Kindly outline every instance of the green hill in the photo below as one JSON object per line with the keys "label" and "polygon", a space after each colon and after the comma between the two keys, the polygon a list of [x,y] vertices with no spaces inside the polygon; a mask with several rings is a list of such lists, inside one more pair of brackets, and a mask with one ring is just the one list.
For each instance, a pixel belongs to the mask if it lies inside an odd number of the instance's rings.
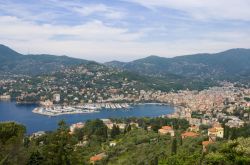
{"label": "green hill", "polygon": [[155,56],[151,56],[141,59],[126,63],[121,63],[120,67],[117,62],[110,62],[105,64],[107,65],[117,67],[128,70],[134,71],[142,74],[158,76],[165,76],[170,74],[188,77],[210,78],[215,79],[245,79],[250,77],[250,49],[231,49],[226,51],[218,53],[212,54],[200,54],[181,56],[176,57],[172,58],[167,58]]}
{"label": "green hill", "polygon": [[73,58],[65,56],[59,56],[43,54],[39,55],[23,55],[13,50],[6,46],[2,45],[0,45],[0,71],[5,72],[17,74],[23,74],[34,75],[46,73],[59,70],[68,66],[69,66],[88,63],[90,61],[79,59]]}

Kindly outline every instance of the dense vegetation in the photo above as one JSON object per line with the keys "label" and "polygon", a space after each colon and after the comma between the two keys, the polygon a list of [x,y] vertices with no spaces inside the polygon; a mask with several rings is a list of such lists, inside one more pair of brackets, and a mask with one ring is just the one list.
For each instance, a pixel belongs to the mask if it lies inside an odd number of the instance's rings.
{"label": "dense vegetation", "polygon": [[[105,153],[105,157],[101,160],[96,162],[96,164],[107,164],[111,165],[126,164],[147,164],[151,165],[162,164],[186,165],[203,164],[213,164],[224,165],[237,164],[246,165],[250,163],[250,137],[246,133],[243,137],[239,134],[233,138],[233,140],[222,139],[213,144],[209,145],[207,152],[202,152],[202,141],[207,139],[206,135],[195,138],[188,138],[182,139],[180,135],[188,126],[188,122],[181,119],[153,118],[143,118],[139,119],[133,118],[128,119],[115,119],[112,121],[126,123],[138,121],[140,127],[136,127],[128,124],[123,131],[114,126],[110,131],[101,120],[95,120],[87,121],[83,128],[75,130],[74,134],[69,134],[69,129],[64,121],[59,122],[57,130],[38,137],[26,137],[25,132],[25,127],[15,123],[0,123],[0,164],[8,165],[17,164],[28,164],[32,165],[45,164],[90,164],[90,157],[100,153]],[[159,135],[156,129],[168,124],[172,124],[176,132],[175,138],[168,135]],[[244,133],[250,126],[248,125],[236,131]],[[147,130],[148,126],[152,126],[152,130]],[[110,145],[111,142],[117,144],[115,145]]]}
{"label": "dense vegetation", "polygon": [[211,79],[228,80],[234,81],[241,80],[250,80],[250,69],[249,65],[250,61],[250,49],[232,49],[223,52],[212,54],[198,54],[185,56],[181,56],[172,58],[167,58],[155,56],[150,56],[146,58],[141,59],[126,63],[117,62],[117,61],[107,63],[107,65],[121,68],[139,73],[153,76],[164,77],[168,78],[172,75],[181,76],[188,78],[194,77],[200,79],[207,78]]}
{"label": "dense vegetation", "polygon": [[[247,49],[234,49],[223,52],[214,54],[200,54],[185,56],[181,56],[173,58],[167,58],[152,56],[126,63],[118,62],[113,62],[107,63],[107,66],[114,66],[118,68],[127,70],[129,72],[121,72],[121,74],[129,76],[135,80],[142,81],[146,80],[147,87],[159,90],[174,90],[190,88],[191,89],[198,89],[198,90],[206,88],[210,86],[217,85],[217,80],[241,81],[247,84],[250,77],[250,69],[249,65],[250,61],[250,51]],[[85,60],[77,59],[64,56],[42,55],[23,55],[3,45],[0,45],[0,74],[9,73],[15,74],[38,75],[45,74],[58,71],[69,67],[91,63],[95,63],[96,66],[103,67],[103,65]]]}
{"label": "dense vegetation", "polygon": [[58,56],[42,54],[43,55],[23,55],[3,45],[0,45],[0,71],[4,73],[5,72],[15,74],[21,74],[36,75],[50,72],[55,71],[57,71],[63,68],[74,65],[84,64],[90,62],[85,60],[72,58],[65,56]]}

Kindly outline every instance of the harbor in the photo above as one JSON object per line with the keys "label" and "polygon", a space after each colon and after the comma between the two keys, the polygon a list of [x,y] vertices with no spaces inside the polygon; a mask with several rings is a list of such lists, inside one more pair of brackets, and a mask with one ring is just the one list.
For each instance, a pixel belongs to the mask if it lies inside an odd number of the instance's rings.
{"label": "harbor", "polygon": [[[94,109],[98,112],[87,112],[83,113],[71,112],[67,112],[69,113],[64,115],[61,113],[57,113],[59,114],[50,117],[49,115],[34,113],[33,110],[42,107],[35,104],[16,104],[16,102],[8,101],[9,102],[4,101],[0,102],[0,121],[4,122],[5,121],[15,121],[24,124],[27,128],[27,133],[30,134],[34,132],[41,131],[47,131],[56,130],[59,121],[64,120],[70,125],[76,123],[81,122],[85,122],[88,120],[93,120],[99,118],[99,119],[108,118],[117,118],[140,117],[156,117],[164,115],[171,114],[175,111],[173,106],[167,105],[143,104],[128,104],[130,108],[110,109],[106,109],[106,102],[104,107],[100,109]],[[100,104],[102,103],[97,103]],[[70,106],[73,107],[75,106]]]}
{"label": "harbor", "polygon": [[120,109],[126,109],[130,108],[130,105],[127,103],[117,104],[119,103],[96,103],[92,104],[88,104],[73,106],[65,106],[57,105],[47,106],[43,106],[37,107],[32,110],[32,112],[37,114],[49,116],[54,116],[70,114],[75,114],[92,113],[96,113],[100,112],[101,109],[109,109],[113,110]]}

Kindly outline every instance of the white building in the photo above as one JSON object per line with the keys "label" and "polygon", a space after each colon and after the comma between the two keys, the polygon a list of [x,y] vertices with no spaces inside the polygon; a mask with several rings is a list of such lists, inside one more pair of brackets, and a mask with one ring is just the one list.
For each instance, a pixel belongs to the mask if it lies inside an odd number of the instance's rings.
{"label": "white building", "polygon": [[70,126],[70,133],[73,134],[75,130],[75,129],[79,129],[83,128],[85,124],[81,122],[73,124]]}
{"label": "white building", "polygon": [[60,102],[60,94],[54,94],[53,96],[53,100],[56,102]]}

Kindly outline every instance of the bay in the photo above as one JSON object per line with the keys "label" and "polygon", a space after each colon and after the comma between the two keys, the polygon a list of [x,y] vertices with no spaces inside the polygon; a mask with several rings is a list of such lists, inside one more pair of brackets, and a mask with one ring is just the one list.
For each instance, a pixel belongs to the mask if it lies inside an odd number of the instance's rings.
{"label": "bay", "polygon": [[129,109],[115,109],[117,110],[109,109],[103,109],[99,111],[101,112],[96,113],[82,114],[78,114],[62,115],[53,117],[45,116],[33,113],[32,114],[32,110],[38,106],[33,104],[31,105],[18,105],[14,102],[8,101],[0,101],[0,122],[7,121],[14,121],[22,124],[26,126],[27,132],[29,134],[39,131],[51,131],[56,129],[57,125],[60,120],[65,120],[67,124],[71,124],[79,122],[83,122],[87,120],[95,119],[112,118],[135,117],[155,117],[163,115],[170,114],[174,112],[174,108],[168,105],[146,104],[134,105]]}

